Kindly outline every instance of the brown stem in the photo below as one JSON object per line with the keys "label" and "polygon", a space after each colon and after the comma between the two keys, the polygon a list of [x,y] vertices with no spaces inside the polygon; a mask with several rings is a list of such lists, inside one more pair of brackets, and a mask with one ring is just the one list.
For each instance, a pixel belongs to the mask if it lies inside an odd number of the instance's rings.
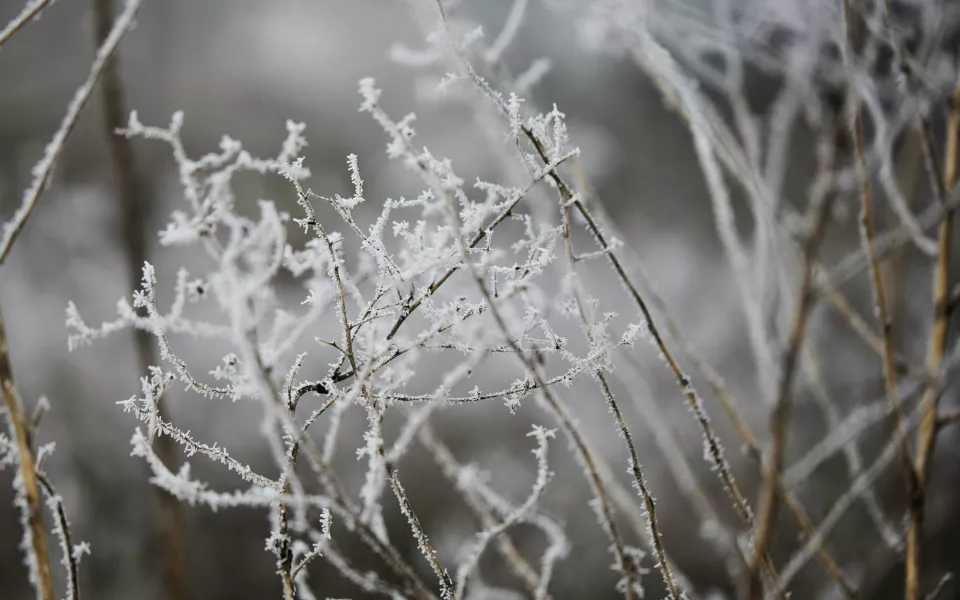
{"label": "brown stem", "polygon": [[[882,272],[876,250],[876,238],[870,180],[864,155],[863,125],[859,99],[853,98],[851,102],[850,126],[854,144],[854,158],[858,176],[861,207],[860,226],[868,262],[875,308],[881,327],[882,353],[885,388],[891,403],[895,432],[899,432],[903,426],[903,418],[898,396],[895,392],[897,384],[897,377],[892,336],[892,324]],[[915,485],[915,477],[912,466],[909,444],[906,436],[901,436],[901,453],[908,490],[912,490]],[[850,22],[850,0],[844,0],[845,22],[848,28],[853,26]],[[855,91],[849,90],[851,96],[855,95]]]}
{"label": "brown stem", "polygon": [[[654,501],[649,491],[644,477],[640,469],[640,465],[632,435],[606,379],[605,373],[597,360],[597,368],[594,374],[606,400],[628,449],[630,467],[638,490],[644,503],[644,508],[649,518],[650,540],[658,559],[662,563],[664,580],[671,597],[679,599],[680,593],[672,575],[656,517],[656,511]],[[568,203],[572,199],[561,190],[559,197],[559,205],[563,227],[563,236],[567,259],[567,267],[569,274],[576,275],[576,256],[574,251],[571,230],[571,222]],[[584,308],[579,285],[574,285],[573,292],[577,307],[583,333],[589,343],[592,339],[591,327]]]}
{"label": "brown stem", "polygon": [[[937,414],[938,394],[934,388],[927,386],[921,400],[923,415],[917,434],[914,468],[916,485],[910,499],[905,566],[905,600],[920,600],[920,548],[922,528],[924,517],[924,489],[928,475],[929,464],[937,431]],[[933,290],[934,320],[927,361],[928,372],[933,375],[938,374],[942,365],[947,342],[950,312],[938,308],[946,305],[949,295],[949,275],[952,233],[953,210],[949,210],[939,227],[938,238],[938,258],[934,273]],[[946,138],[946,153],[943,174],[943,191],[951,191],[956,184],[958,167],[958,132],[960,128],[960,83],[957,84],[951,105]]]}
{"label": "brown stem", "polygon": [[0,313],[0,381],[8,412],[8,418],[17,443],[18,460],[24,493],[26,500],[27,521],[34,561],[36,565],[36,591],[38,600],[54,600],[54,594],[49,557],[42,520],[39,485],[35,470],[35,459],[31,447],[31,434],[29,422],[15,387],[9,353],[9,347],[6,336],[2,315]]}
{"label": "brown stem", "polygon": [[[117,187],[116,198],[121,220],[125,248],[127,275],[130,282],[138,282],[141,268],[148,256],[148,209],[151,199],[148,186],[144,185],[138,174],[134,152],[128,138],[116,134],[116,130],[125,125],[127,112],[118,57],[119,51],[115,51],[105,62],[101,76],[102,116],[104,135],[113,165],[115,181]],[[168,599],[181,600],[187,597],[185,547],[180,504],[173,496],[154,485],[158,505],[158,518],[163,551],[164,584]],[[113,20],[113,0],[93,0],[94,41],[99,48],[109,36]],[[149,367],[157,362],[151,334],[146,330],[134,329],[134,339],[140,372],[145,373]],[[154,441],[156,455],[167,465],[173,465],[176,459],[173,439],[168,436],[158,436]]]}
{"label": "brown stem", "polygon": [[[750,583],[750,598],[760,600],[763,596],[762,580],[760,576],[760,563],[772,535],[778,505],[780,484],[779,480],[785,446],[791,387],[800,353],[805,337],[806,325],[815,294],[812,279],[813,266],[816,253],[823,236],[827,219],[829,203],[828,198],[822,197],[811,207],[812,227],[804,248],[802,277],[786,351],[782,360],[776,399],[770,419],[771,443],[770,456],[765,465],[763,489],[753,536],[753,554],[749,563]],[[803,514],[798,506],[792,506],[796,515]]]}

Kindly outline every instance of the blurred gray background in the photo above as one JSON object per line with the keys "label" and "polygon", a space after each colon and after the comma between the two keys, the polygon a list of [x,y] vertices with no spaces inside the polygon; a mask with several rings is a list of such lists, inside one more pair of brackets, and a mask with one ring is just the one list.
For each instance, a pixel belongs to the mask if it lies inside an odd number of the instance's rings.
{"label": "blurred gray background", "polygon": [[[175,110],[185,111],[185,141],[193,156],[214,149],[223,133],[241,140],[255,155],[275,154],[287,119],[306,122],[312,188],[331,193],[350,190],[345,156],[357,153],[368,199],[396,197],[416,190],[386,158],[382,130],[358,108],[357,80],[374,75],[392,115],[417,112],[418,141],[472,172],[492,172],[498,163],[462,105],[433,102],[416,94],[438,76],[393,64],[387,55],[394,42],[421,48],[423,36],[403,1],[147,0],[120,51],[126,99],[144,124],[165,125]],[[114,404],[140,391],[133,336],[125,333],[69,354],[63,310],[71,299],[91,323],[112,318],[115,301],[133,289],[125,264],[123,234],[104,137],[99,94],[95,96],[66,147],[52,184],[0,274],[0,292],[19,389],[29,406],[45,395],[53,407],[40,426],[39,442],[57,441],[57,450],[46,465],[64,500],[77,539],[91,542],[92,554],[81,563],[82,588],[88,598],[162,598],[161,561],[156,519],[157,505],[143,462],[128,455],[134,420]],[[554,102],[569,116],[572,136],[598,194],[699,350],[725,378],[749,420],[761,431],[767,415],[758,399],[738,298],[713,227],[713,217],[687,131],[632,62],[623,57],[586,53],[578,42],[577,23],[532,1],[525,25],[506,60],[518,70],[540,56],[550,58],[553,69],[532,95],[542,107]],[[0,218],[9,216],[29,181],[29,171],[60,121],[73,90],[85,78],[94,50],[89,0],[59,0],[0,50]],[[262,548],[269,526],[263,510],[184,508],[191,596],[195,598],[274,598],[280,593],[272,555]],[[499,404],[448,408],[437,418],[437,429],[463,462],[473,461],[492,472],[494,486],[517,499],[527,493],[530,467],[528,423],[548,421],[530,402],[513,418]],[[543,502],[564,524],[574,544],[573,556],[559,565],[553,588],[557,598],[616,598],[606,543],[587,504],[590,496],[564,441],[551,448],[551,464],[557,474]],[[702,551],[697,525],[650,436],[649,426],[631,404],[628,415],[658,507],[668,549],[701,591],[731,592],[720,559]],[[832,392],[847,409],[879,396],[883,389],[879,362],[826,311],[816,310],[811,328]],[[190,395],[174,396],[168,409],[174,420],[202,439],[217,440],[243,459],[269,469],[270,459],[257,427],[257,406],[225,406]],[[453,555],[476,525],[420,447],[401,462],[406,486],[441,554]],[[930,570],[960,567],[956,494],[947,492],[960,483],[957,432],[945,432],[938,443],[936,475],[928,509]],[[734,524],[732,510],[703,460],[698,429],[654,353],[640,344],[635,352],[645,366],[647,387],[620,382],[619,394],[648,393],[674,425],[700,478]],[[863,597],[886,598],[901,576],[895,557],[885,556],[859,504],[831,538],[830,547],[839,560],[862,564],[871,583]],[[173,163],[164,144],[134,141],[137,160],[147,182],[150,231],[158,231],[180,199]],[[17,545],[21,535],[9,485],[12,471],[0,475],[0,599],[31,597]],[[575,387],[565,394],[600,451],[616,466],[626,463],[606,410]],[[846,472],[838,458],[801,494],[815,523],[844,489]],[[284,210],[296,211],[292,190],[277,177],[242,179],[241,202],[270,197]],[[797,451],[823,436],[823,418],[799,392],[790,443]],[[812,165],[808,134],[800,130],[785,189],[792,202],[804,198]],[[737,437],[718,409],[707,402],[740,482],[747,491],[757,489],[755,470],[738,451]],[[311,570],[314,592],[323,597],[364,597],[319,560]],[[500,30],[511,0],[469,1],[464,9],[492,32]],[[606,310],[631,311],[608,268],[588,275]],[[827,250],[836,258],[856,244],[855,220],[850,215],[832,231]],[[163,278],[191,257],[164,249],[151,236],[148,253]],[[910,302],[929,303],[928,272],[907,270],[903,287]],[[899,474],[892,471],[877,487],[894,520],[903,503]],[[807,567],[793,597],[817,597],[825,582],[817,565]],[[349,445],[339,453],[346,480],[359,487],[364,469]],[[774,83],[751,71],[748,80],[756,109],[768,102]],[[237,482],[198,459],[194,472],[228,489]],[[868,317],[869,288],[859,280],[844,289]],[[520,525],[521,547],[542,551],[540,533]],[[362,414],[352,415],[343,439],[361,445]],[[432,579],[412,542],[400,542],[428,581]],[[1,0],[0,23],[21,9],[20,0]],[[861,446],[872,457],[883,441],[883,426]],[[401,533],[405,526],[395,505],[388,504],[389,524]],[[184,340],[180,347],[187,360],[210,358]],[[787,558],[791,546],[774,547],[774,557]],[[919,319],[902,327],[927,328]]]}

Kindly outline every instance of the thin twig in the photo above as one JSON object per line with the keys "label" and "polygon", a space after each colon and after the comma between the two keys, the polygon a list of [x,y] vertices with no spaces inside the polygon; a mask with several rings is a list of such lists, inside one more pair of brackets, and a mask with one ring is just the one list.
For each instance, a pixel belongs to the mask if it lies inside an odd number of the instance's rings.
{"label": "thin twig", "polygon": [[915,424],[918,411],[914,411],[910,422],[904,424],[904,428],[898,430],[872,465],[861,473],[853,482],[849,489],[834,502],[829,511],[806,544],[794,554],[783,569],[780,585],[784,590],[816,551],[825,542],[826,538],[841,518],[859,496],[861,492],[871,486],[898,453],[898,449],[902,440],[907,434],[911,423]]}
{"label": "thin twig", "polygon": [[[883,374],[887,393],[892,402],[891,409],[894,420],[894,430],[899,431],[902,426],[903,416],[894,390],[898,387],[892,336],[893,329],[880,265],[876,255],[876,237],[874,223],[870,176],[864,156],[863,124],[859,98],[852,86],[848,91],[848,114],[850,134],[854,142],[854,160],[857,172],[860,197],[860,228],[865,252],[868,262],[876,315],[880,323],[883,346]],[[843,0],[843,21],[847,38],[842,51],[846,68],[853,71],[853,60],[850,37],[851,23],[851,0]],[[909,493],[915,488],[916,480],[913,470],[909,443],[906,436],[899,436],[906,485]]]}
{"label": "thin twig", "polygon": [[[139,178],[133,149],[129,139],[116,133],[126,122],[128,113],[124,96],[118,50],[105,59],[101,79],[101,89],[103,101],[102,118],[105,139],[112,159],[115,180],[117,185],[116,201],[122,221],[128,280],[134,284],[139,280],[141,265],[148,259],[147,242],[152,232],[148,231],[149,188]],[[153,485],[158,503],[158,517],[163,550],[164,583],[168,599],[179,600],[186,598],[186,551],[180,504],[175,498],[160,488]],[[97,47],[104,45],[110,34],[113,17],[113,0],[94,0],[94,39]],[[157,362],[155,349],[148,331],[136,327],[133,332],[140,373],[146,373],[149,367]],[[170,436],[159,436],[153,439],[158,457],[166,464],[174,465],[175,451]]]}
{"label": "thin twig", "polygon": [[943,575],[938,583],[933,590],[925,596],[924,600],[936,600],[948,585],[953,582],[954,576],[952,572],[948,572]]}
{"label": "thin twig", "polygon": [[[493,530],[498,524],[492,509],[484,500],[481,494],[466,486],[458,485],[463,468],[456,460],[448,446],[439,439],[429,422],[425,422],[417,431],[417,437],[421,444],[427,449],[443,473],[463,496],[467,506],[478,516],[485,530]],[[521,579],[529,592],[536,596],[541,586],[537,573],[520,553],[507,532],[503,532],[494,538],[494,545],[512,571]],[[542,600],[549,600],[545,589]]]}
{"label": "thin twig", "polygon": [[[610,388],[605,374],[599,360],[595,360],[596,367],[594,375],[611,411],[628,450],[629,467],[634,477],[634,482],[641,495],[650,524],[651,534],[651,541],[658,559],[665,567],[662,571],[667,588],[673,598],[679,598],[678,588],[672,577],[658,527],[654,502],[642,473],[633,438],[617,402]],[[585,310],[579,283],[576,279],[576,260],[571,232],[571,217],[569,207],[571,197],[561,191],[558,186],[558,204],[560,209],[564,243],[567,259],[567,271],[573,278],[573,292],[580,320],[581,329],[587,341],[592,341],[593,333]]]}
{"label": "thin twig", "polygon": [[960,411],[955,411],[938,417],[937,422],[937,427],[940,428],[946,427],[953,424],[960,423]]}
{"label": "thin twig", "polygon": [[[924,519],[925,487],[937,430],[937,408],[939,397],[933,387],[927,387],[920,401],[924,412],[916,440],[916,455],[914,464],[916,487],[910,499],[905,566],[905,600],[919,600],[921,594],[920,585],[920,551],[922,528]],[[945,305],[950,292],[949,279],[952,238],[953,210],[949,210],[940,224],[938,236],[938,258],[934,273],[933,292],[934,322],[930,340],[927,364],[928,373],[936,377],[942,368],[949,330],[950,314],[937,308]],[[958,136],[960,132],[960,82],[955,89],[947,126],[942,188],[946,192],[953,190],[957,181],[958,167]]]}
{"label": "thin twig", "polygon": [[[645,301],[631,280],[618,257],[619,253],[614,252],[580,196],[575,196],[554,168],[549,174],[554,183],[571,199],[576,198],[574,205],[587,223],[588,230],[598,242],[621,281],[640,308],[658,347],[676,377],[689,401],[697,401],[693,387],[685,384],[690,381],[683,373],[661,337]],[[718,119],[712,119],[709,125],[720,127],[717,139],[726,139],[716,150],[730,170],[736,174],[745,172],[737,158],[729,150],[737,147],[733,135],[720,135],[725,131]],[[721,390],[718,396],[738,424],[739,432],[754,454],[759,456],[756,438],[750,431],[734,406],[722,401],[730,396],[720,387],[714,387]],[[509,111],[502,100],[483,79],[477,76],[461,52],[458,57],[485,95],[495,101],[499,110],[506,115]],[[835,578],[844,590],[850,590],[851,586],[836,566],[836,562],[825,548],[820,547],[817,554],[828,573]],[[739,513],[746,518],[750,516],[749,507],[742,494],[733,482],[732,476],[726,477],[721,474],[726,488],[733,498]],[[806,535],[812,531],[797,499],[790,491],[785,491],[786,503],[793,512],[801,529]],[[543,161],[548,162],[548,157],[542,144],[538,146],[536,137],[528,127],[522,127],[523,133],[533,143]],[[763,185],[750,177],[740,179],[749,193],[762,195],[760,189]],[[718,442],[716,448],[711,449],[712,459],[722,458]],[[772,576],[775,571],[771,562],[765,559],[765,567]],[[596,204],[598,214],[604,214],[602,205]],[[719,381],[718,377],[711,380],[712,387]],[[707,439],[713,438],[712,432],[706,431]],[[747,523],[752,526],[752,518]],[[712,144],[714,137],[709,135]],[[664,91],[665,97],[670,95]]]}
{"label": "thin twig", "polygon": [[39,17],[41,12],[53,0],[30,0],[25,5],[19,14],[12,19],[0,32],[0,46],[7,42],[13,35],[29,22]]}
{"label": "thin twig", "polygon": [[735,530],[724,524],[711,497],[705,487],[705,483],[698,478],[675,429],[658,405],[654,394],[644,379],[640,361],[629,352],[623,352],[628,374],[622,375],[621,367],[612,373],[613,377],[622,382],[623,386],[630,390],[630,395],[660,451],[662,459],[668,466],[667,470],[696,513],[701,523],[710,524],[710,534],[702,537],[717,550],[722,559],[731,583],[739,589],[743,582],[743,569],[745,565],[745,555],[737,542]]}
{"label": "thin twig", "polygon": [[786,441],[787,425],[792,383],[805,336],[807,322],[814,296],[812,281],[812,265],[821,240],[824,234],[830,202],[828,195],[815,198],[810,210],[811,227],[804,251],[801,282],[798,289],[794,315],[785,353],[780,366],[778,389],[770,419],[771,450],[765,462],[763,490],[753,536],[753,555],[749,563],[750,587],[749,597],[754,600],[762,600],[763,590],[759,569],[761,558],[773,533],[775,516],[777,511],[779,481]]}
{"label": "thin twig", "polygon": [[[511,345],[515,355],[528,373],[532,375],[539,388],[541,398],[558,419],[578,450],[586,466],[599,501],[604,523],[614,544],[614,550],[618,563],[618,567],[628,580],[623,592],[628,600],[633,600],[636,594],[635,589],[638,578],[637,566],[627,552],[614,522],[605,490],[581,435],[564,408],[546,384],[537,366],[521,350],[509,333],[509,329],[498,308],[494,298],[470,257],[469,244],[464,240],[457,210],[443,186],[437,182],[435,186],[441,193],[448,220],[460,249],[461,258],[481,292],[497,325],[507,344]],[[442,24],[446,30],[451,45],[456,49],[456,44],[449,29],[442,3],[436,2]],[[665,580],[672,581],[667,561],[662,557],[659,566],[664,575]],[[674,584],[673,591],[675,598],[679,598]],[[653,533],[658,536],[657,529],[652,529]],[[469,69],[469,64],[464,60],[465,66]],[[659,539],[655,545],[660,546]]]}
{"label": "thin twig", "polygon": [[322,555],[324,559],[336,568],[342,576],[356,585],[365,592],[374,592],[392,599],[404,597],[404,591],[384,581],[373,571],[362,573],[349,561],[332,541],[328,541]]}
{"label": "thin twig", "polygon": [[35,470],[35,459],[31,445],[31,432],[24,408],[15,386],[9,352],[9,346],[4,326],[2,314],[0,314],[0,381],[7,408],[7,418],[16,440],[21,482],[26,505],[22,507],[30,541],[29,551],[34,554],[27,560],[35,566],[37,600],[53,600],[54,594],[49,556],[43,524],[39,485]]}
{"label": "thin twig", "polygon": [[67,571],[67,585],[66,596],[67,600],[80,600],[81,596],[79,585],[79,556],[74,550],[71,532],[62,499],[58,494],[50,481],[43,472],[38,470],[37,478],[48,498],[48,503],[57,521],[57,525],[54,529],[56,534],[59,529],[59,536],[61,544],[62,563]]}
{"label": "thin twig", "polygon": [[397,470],[388,464],[389,476],[394,492],[400,504],[402,512],[407,518],[420,548],[440,582],[443,599],[456,600],[454,583],[447,572],[440,564],[435,551],[430,544],[417,516],[413,509],[399,480]]}
{"label": "thin twig", "polygon": [[537,459],[537,471],[535,481],[531,492],[521,504],[499,521],[481,531],[476,542],[469,551],[468,558],[461,563],[457,570],[457,582],[456,597],[465,598],[467,582],[472,572],[476,570],[485,549],[490,543],[503,535],[509,528],[518,523],[525,521],[534,510],[547,485],[553,476],[547,461],[548,439],[555,437],[555,430],[548,430],[534,425],[533,433],[527,435],[536,437],[538,446],[533,452]]}
{"label": "thin twig", "polygon": [[[658,311],[671,335],[699,374],[705,378],[731,420],[735,425],[738,433],[746,448],[747,454],[757,460],[761,471],[764,467],[761,451],[757,437],[740,413],[735,402],[720,377],[712,367],[698,355],[684,335],[677,322],[672,316],[666,302],[657,294],[648,278],[644,274],[642,269],[635,268],[644,289],[643,297]],[[783,494],[786,505],[794,516],[803,535],[807,538],[813,533],[813,529],[795,493],[781,488],[779,493]],[[843,591],[852,590],[852,586],[847,580],[826,548],[821,545],[817,549],[817,557],[826,570],[838,583]],[[708,421],[704,423],[697,419],[707,440],[714,436]],[[764,563],[765,568],[772,577],[775,572],[772,563],[765,558]],[[593,206],[599,215],[605,216],[602,204],[598,202]],[[671,356],[666,350],[667,345],[658,346],[665,356]],[[753,525],[752,518],[744,522],[749,526]],[[814,260],[813,265],[815,272],[818,263]],[[632,288],[631,284],[624,282],[628,289]],[[743,507],[749,508],[744,499]],[[650,318],[648,327],[654,322]]]}
{"label": "thin twig", "polygon": [[[829,431],[838,431],[841,423],[840,413],[834,400],[830,397],[820,371],[819,361],[808,344],[802,357],[804,374],[811,387],[814,399],[821,408]],[[902,548],[903,542],[897,527],[888,520],[881,507],[872,487],[867,487],[859,496],[867,512],[885,543],[888,547],[899,552]],[[863,458],[858,448],[856,439],[850,438],[843,446],[843,453],[851,479],[858,477],[863,470]]]}
{"label": "thin twig", "polygon": [[99,49],[93,62],[87,78],[76,91],[67,108],[67,112],[58,129],[46,147],[42,158],[33,168],[34,179],[24,194],[22,203],[10,221],[2,225],[0,232],[0,266],[4,262],[15,241],[35,207],[39,198],[50,182],[51,177],[66,141],[76,124],[106,66],[109,59],[118,46],[120,41],[131,27],[142,0],[127,0],[124,8],[115,21],[112,29]]}

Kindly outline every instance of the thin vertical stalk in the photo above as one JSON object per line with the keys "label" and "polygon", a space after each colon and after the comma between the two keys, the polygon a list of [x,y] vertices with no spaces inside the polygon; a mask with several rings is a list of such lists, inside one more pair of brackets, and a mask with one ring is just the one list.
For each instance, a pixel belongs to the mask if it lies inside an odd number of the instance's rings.
{"label": "thin vertical stalk", "polygon": [[[937,417],[938,393],[932,386],[927,386],[921,400],[923,414],[917,435],[914,469],[916,487],[910,499],[905,564],[905,600],[920,600],[920,548],[925,501],[924,493],[937,430]],[[941,370],[947,343],[950,313],[947,309],[949,294],[949,276],[952,239],[953,210],[949,209],[939,226],[938,239],[938,259],[934,270],[933,291],[934,321],[927,361],[928,374],[935,376]],[[945,163],[943,171],[943,189],[949,193],[956,186],[958,170],[958,134],[960,130],[960,83],[957,84],[952,101],[946,135]]]}
{"label": "thin vertical stalk", "polygon": [[[854,143],[854,160],[857,173],[861,208],[860,217],[860,228],[864,246],[864,252],[867,258],[876,314],[881,326],[882,354],[883,369],[886,391],[892,402],[891,408],[896,430],[901,430],[903,418],[897,397],[894,391],[898,385],[892,336],[892,320],[890,316],[886,291],[876,250],[876,238],[870,176],[866,163],[864,146],[862,117],[859,99],[855,98],[856,92],[850,88],[849,113],[848,117],[851,135]],[[843,0],[845,30],[849,38],[852,25],[850,0]],[[908,478],[912,480],[910,464],[910,448],[905,436],[901,448]],[[852,59],[849,39],[844,50],[845,61],[848,69],[852,69]]]}
{"label": "thin vertical stalk", "polygon": [[36,596],[38,600],[54,600],[54,594],[48,550],[42,520],[42,511],[39,485],[35,470],[35,459],[31,446],[31,427],[20,398],[15,387],[6,334],[3,322],[2,314],[0,314],[0,382],[8,412],[8,418],[16,440],[19,467],[26,504],[26,520],[31,546],[28,550],[33,552],[32,560],[36,568]]}
{"label": "thin vertical stalk", "polygon": [[771,445],[769,458],[765,463],[763,489],[753,534],[753,554],[749,563],[749,597],[753,600],[761,600],[763,596],[762,580],[760,576],[760,564],[773,532],[779,497],[779,480],[785,448],[792,384],[806,332],[806,326],[815,295],[812,274],[816,253],[825,230],[829,205],[828,197],[819,197],[811,208],[810,213],[812,217],[811,228],[804,249],[802,278],[797,295],[795,310],[786,348],[781,364],[777,394],[770,420]]}
{"label": "thin vertical stalk", "polygon": [[[138,175],[134,151],[128,138],[116,134],[117,130],[125,126],[128,112],[126,106],[118,56],[119,51],[115,50],[104,62],[101,78],[102,110],[102,123],[115,177],[117,206],[121,219],[128,280],[134,284],[139,280],[141,267],[148,258],[148,212],[151,192]],[[186,584],[185,547],[180,503],[174,497],[159,487],[154,486],[158,505],[158,516],[163,552],[164,583],[168,599],[181,600],[187,597]],[[110,33],[113,19],[113,0],[93,0],[94,38],[96,46],[102,46]],[[146,373],[149,366],[158,363],[150,332],[140,329],[133,329],[139,373]],[[154,439],[155,453],[167,466],[175,463],[174,441],[168,436],[159,436]]]}

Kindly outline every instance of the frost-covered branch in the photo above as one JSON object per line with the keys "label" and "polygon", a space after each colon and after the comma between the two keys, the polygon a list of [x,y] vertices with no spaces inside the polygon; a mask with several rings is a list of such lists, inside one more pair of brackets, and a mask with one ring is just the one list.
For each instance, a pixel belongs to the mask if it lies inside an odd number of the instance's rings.
{"label": "frost-covered branch", "polygon": [[0,226],[0,266],[4,262],[14,243],[34,209],[41,195],[49,185],[54,169],[67,140],[75,126],[110,58],[122,39],[134,22],[134,18],[141,4],[141,0],[127,0],[123,9],[115,21],[111,32],[98,50],[86,80],[75,92],[59,127],[45,149],[44,155],[31,171],[33,179],[30,185],[24,193],[21,205],[15,212],[11,220]]}
{"label": "frost-covered branch", "polygon": [[9,445],[6,452],[15,457],[20,470],[14,479],[14,503],[20,513],[20,523],[23,529],[21,549],[24,553],[24,562],[27,567],[29,579],[36,591],[38,600],[53,600],[54,593],[49,554],[43,525],[39,483],[36,471],[36,460],[32,447],[32,433],[28,418],[14,382],[8,341],[2,315],[0,313],[0,381],[7,411],[6,417],[12,438],[17,446]]}
{"label": "frost-covered branch", "polygon": [[42,11],[54,0],[28,0],[20,12],[12,19],[7,24],[0,32],[0,47],[30,21],[38,19],[42,16]]}

